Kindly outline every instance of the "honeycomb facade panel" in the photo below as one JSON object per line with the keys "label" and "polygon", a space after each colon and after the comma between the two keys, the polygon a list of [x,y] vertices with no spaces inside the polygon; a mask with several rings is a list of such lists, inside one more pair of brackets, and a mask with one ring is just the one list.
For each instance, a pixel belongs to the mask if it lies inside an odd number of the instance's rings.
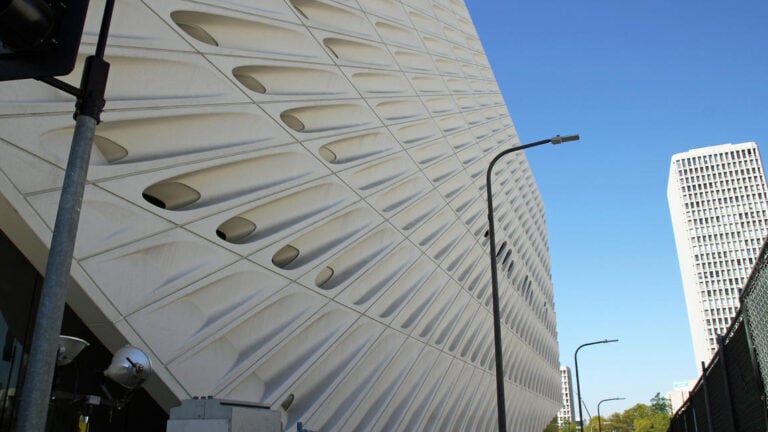
{"label": "honeycomb facade panel", "polygon": [[[266,0],[146,0],[117,4],[106,54],[112,66],[106,93],[107,104],[95,136],[73,266],[70,305],[91,328],[113,336],[103,343],[113,349],[130,342],[148,352],[159,379],[149,393],[173,395],[161,401],[166,409],[179,400],[202,395],[265,404],[282,413],[286,431],[300,421],[310,430],[493,430],[496,426],[495,378],[484,172],[495,153],[520,143],[465,5],[460,0]],[[507,406],[508,430],[541,431],[560,406],[558,349],[544,207],[525,155],[517,152],[498,164],[493,179]],[[0,85],[0,227],[40,270],[46,258],[38,244],[49,245],[72,132],[72,98],[41,83],[29,80]],[[94,50],[103,1],[92,1],[76,71],[61,79],[76,86],[85,56]]]}

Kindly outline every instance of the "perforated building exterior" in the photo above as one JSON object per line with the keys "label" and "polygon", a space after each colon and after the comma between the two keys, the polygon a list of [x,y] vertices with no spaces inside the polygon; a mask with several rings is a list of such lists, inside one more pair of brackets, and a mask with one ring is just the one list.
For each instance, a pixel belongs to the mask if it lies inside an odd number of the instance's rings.
{"label": "perforated building exterior", "polygon": [[[287,429],[301,421],[307,429],[330,431],[495,430],[496,408],[484,171],[497,151],[520,143],[465,5],[461,1],[325,0],[146,0],[117,2],[106,55],[111,67],[105,113],[97,130],[72,271],[69,305],[111,350],[129,342],[149,352],[157,375],[147,389],[165,409],[196,394],[263,403],[283,411]],[[561,386],[544,206],[525,156],[520,151],[498,163],[494,183],[509,431],[541,431],[561,407]],[[0,83],[0,228],[38,269],[43,269],[74,124],[72,97],[32,80]],[[93,52],[103,2],[93,0],[80,55]],[[82,61],[65,81],[78,85]]]}

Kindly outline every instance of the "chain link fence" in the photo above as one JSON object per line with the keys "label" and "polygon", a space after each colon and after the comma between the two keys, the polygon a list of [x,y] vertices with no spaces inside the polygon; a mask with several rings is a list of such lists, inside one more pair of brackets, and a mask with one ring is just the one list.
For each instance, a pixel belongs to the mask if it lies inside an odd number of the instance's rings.
{"label": "chain link fence", "polygon": [[743,292],[741,300],[741,307],[747,323],[749,338],[751,342],[761,370],[763,383],[768,383],[768,240],[763,246],[757,261]]}
{"label": "chain link fence", "polygon": [[768,432],[768,414],[765,383],[768,383],[768,241],[763,246],[740,299],[741,306],[726,334],[720,338],[718,351],[706,367],[702,364],[704,371],[691,392],[688,399],[672,418],[668,432]]}

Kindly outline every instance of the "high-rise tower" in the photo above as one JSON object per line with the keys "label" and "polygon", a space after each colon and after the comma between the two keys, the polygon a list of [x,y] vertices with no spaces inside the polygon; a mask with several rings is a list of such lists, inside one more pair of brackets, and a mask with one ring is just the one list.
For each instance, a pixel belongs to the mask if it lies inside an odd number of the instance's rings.
{"label": "high-rise tower", "polygon": [[574,422],[573,391],[572,380],[572,376],[570,368],[566,366],[560,366],[562,403],[563,403],[562,408],[558,411],[557,418],[558,425],[561,426]]}
{"label": "high-rise tower", "polygon": [[753,142],[738,144],[726,144],[692,150],[674,155],[671,162],[668,186],[668,198],[697,365],[708,361],[717,347],[717,335],[724,333],[739,305],[739,295],[764,239],[768,222],[768,200],[765,177],[757,145]]}

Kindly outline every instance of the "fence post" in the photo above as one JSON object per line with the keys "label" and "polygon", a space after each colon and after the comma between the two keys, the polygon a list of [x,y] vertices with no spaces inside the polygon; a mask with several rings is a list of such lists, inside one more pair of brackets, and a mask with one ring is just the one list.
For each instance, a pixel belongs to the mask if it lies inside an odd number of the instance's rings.
{"label": "fence post", "polygon": [[[704,393],[705,409],[706,413],[707,425],[707,432],[714,432],[712,426],[711,410],[710,405],[708,390],[707,379],[707,371],[705,363],[702,360],[701,364],[702,370],[702,389]],[[712,361],[709,362],[712,363]]]}
{"label": "fence post", "polygon": [[[698,423],[696,414],[696,410],[693,398],[694,393],[691,391],[689,391],[689,395],[688,399],[690,402],[691,416],[693,424],[693,432],[698,432]],[[687,422],[686,424],[686,432],[687,430]]]}
{"label": "fence post", "polygon": [[727,366],[728,364],[726,358],[724,336],[718,335],[717,339],[718,347],[718,354],[719,358],[722,363],[723,378],[725,382],[725,390],[724,395],[728,409],[729,423],[732,429],[731,430],[737,432],[734,410],[731,397],[731,392]]}

